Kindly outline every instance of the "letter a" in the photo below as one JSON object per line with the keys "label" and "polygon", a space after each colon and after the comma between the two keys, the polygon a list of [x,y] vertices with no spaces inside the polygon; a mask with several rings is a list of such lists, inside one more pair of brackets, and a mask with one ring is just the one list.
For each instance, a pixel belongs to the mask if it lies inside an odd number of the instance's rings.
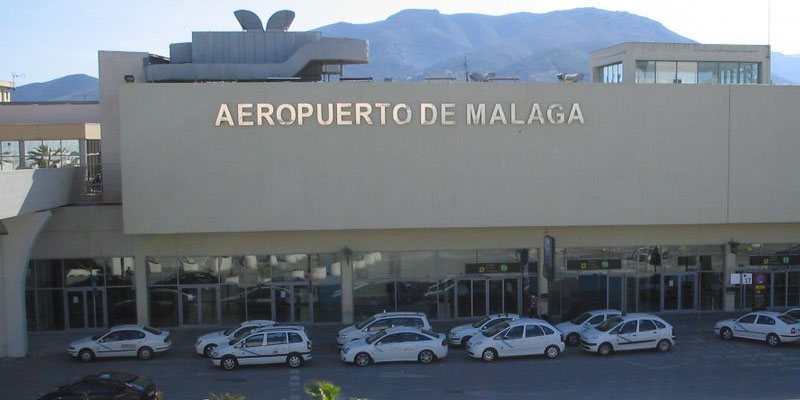
{"label": "letter a", "polygon": [[219,127],[222,122],[227,122],[230,126],[234,126],[234,122],[227,104],[222,103],[220,106],[217,117],[215,122],[215,126]]}

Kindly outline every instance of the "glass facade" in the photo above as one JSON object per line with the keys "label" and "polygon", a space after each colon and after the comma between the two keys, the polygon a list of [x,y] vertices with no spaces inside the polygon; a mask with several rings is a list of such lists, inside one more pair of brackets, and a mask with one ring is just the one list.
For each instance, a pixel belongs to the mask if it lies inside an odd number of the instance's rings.
{"label": "glass facade", "polygon": [[341,265],[334,254],[284,254],[272,255],[165,257],[148,257],[146,261],[148,277],[149,301],[151,323],[155,326],[211,325],[236,323],[250,319],[268,319],[283,322],[332,322],[341,320]]}
{"label": "glass facade", "polygon": [[724,247],[720,246],[659,246],[592,248],[561,248],[556,251],[556,278],[549,285],[549,310],[552,315],[559,315],[563,319],[572,318],[588,310],[608,308],[631,312],[722,310],[722,276]]}
{"label": "glass facade", "polygon": [[525,313],[523,300],[536,291],[536,249],[504,249],[495,250],[414,251],[410,252],[368,252],[356,256],[353,262],[353,276],[354,316],[358,320],[383,311],[425,311],[430,318],[476,317],[498,312]]}
{"label": "glass facade", "polygon": [[654,60],[636,60],[636,82],[645,84],[654,83],[669,84],[673,83],[688,84],[738,84],[745,85],[761,83],[761,63],[755,62],[710,62]]}
{"label": "glass facade", "polygon": [[737,249],[737,273],[752,273],[752,283],[748,285],[737,285],[736,304],[736,310],[761,309],[775,307],[794,307],[800,305],[800,244],[738,244]]}
{"label": "glass facade", "polygon": [[98,328],[136,322],[136,306],[134,284],[134,266],[132,257],[114,257],[112,258],[38,260],[30,260],[26,278],[26,305],[28,329],[34,331]]}
{"label": "glass facade", "polygon": [[[76,166],[81,165],[81,139],[73,140],[13,140],[0,142],[0,171],[13,170],[23,168],[46,168]],[[98,143],[99,149],[99,140],[93,140]]]}
{"label": "glass facade", "polygon": [[601,71],[602,77],[602,83],[622,83],[623,79],[623,64],[621,63],[614,64],[603,66]]}

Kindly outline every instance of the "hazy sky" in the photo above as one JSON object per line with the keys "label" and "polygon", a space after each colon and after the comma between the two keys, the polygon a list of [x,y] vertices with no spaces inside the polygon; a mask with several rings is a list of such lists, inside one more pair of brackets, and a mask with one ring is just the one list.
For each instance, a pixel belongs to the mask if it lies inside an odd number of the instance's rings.
{"label": "hazy sky", "polygon": [[768,15],[771,15],[770,41],[773,51],[800,55],[800,0],[772,0],[770,8],[768,0],[646,0],[563,0],[559,1],[519,0],[490,1],[486,0],[403,0],[362,2],[349,0],[327,1],[316,0],[238,1],[203,0],[141,0],[133,2],[114,0],[6,0],[0,14],[0,37],[2,41],[0,60],[0,80],[12,80],[12,72],[26,75],[17,79],[18,85],[44,81],[70,74],[81,73],[97,76],[97,50],[143,51],[168,56],[169,43],[191,41],[191,31],[214,30],[241,30],[232,13],[235,9],[248,9],[257,13],[265,23],[271,13],[281,9],[293,9],[297,15],[291,30],[307,30],[341,21],[359,23],[379,21],[401,10],[411,8],[437,9],[444,14],[465,13],[479,13],[497,15],[519,12],[541,13],[579,7],[595,7],[608,10],[625,11],[659,21],[672,31],[702,43],[751,44],[766,44],[768,40]]}

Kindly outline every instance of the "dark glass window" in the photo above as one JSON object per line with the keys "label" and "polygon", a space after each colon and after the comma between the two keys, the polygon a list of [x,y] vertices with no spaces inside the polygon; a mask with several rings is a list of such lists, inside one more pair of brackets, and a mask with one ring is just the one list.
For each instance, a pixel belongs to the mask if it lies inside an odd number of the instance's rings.
{"label": "dark glass window", "polygon": [[302,337],[299,334],[295,333],[288,333],[288,339],[289,343],[302,343],[303,341]]}
{"label": "dark glass window", "polygon": [[257,335],[253,335],[245,339],[244,346],[247,347],[258,347],[263,345],[264,336],[263,334],[259,334]]}
{"label": "dark glass window", "polygon": [[539,326],[544,330],[545,334],[550,335],[555,333],[552,329],[546,326],[542,325],[543,326]]}
{"label": "dark glass window", "polygon": [[524,330],[524,326],[517,326],[510,329],[509,330],[505,335],[505,339],[519,339],[523,337]]}
{"label": "dark glass window", "polygon": [[713,84],[715,85],[720,83],[719,70],[719,62],[698,62],[698,84]]}
{"label": "dark glass window", "polygon": [[758,317],[757,324],[764,325],[775,325],[775,319],[772,318],[767,316],[761,315],[759,316]]}
{"label": "dark glass window", "polygon": [[596,325],[600,323],[604,320],[604,315],[599,315],[590,319],[588,322],[591,325]]}
{"label": "dark glass window", "polygon": [[401,334],[391,334],[393,335],[388,335],[383,338],[380,342],[382,344],[386,344],[397,343],[401,342],[403,338],[402,338]]}
{"label": "dark glass window", "polygon": [[757,314],[750,314],[743,317],[738,320],[739,323],[746,323],[751,324],[755,322]]}
{"label": "dark glass window", "polygon": [[619,330],[619,334],[625,334],[636,333],[637,331],[637,321],[629,321],[624,324]]}
{"label": "dark glass window", "polygon": [[656,70],[655,61],[644,61],[640,60],[636,62],[636,76],[635,83],[655,83],[655,72]]}
{"label": "dark glass window", "polygon": [[534,337],[543,336],[544,334],[543,330],[542,329],[539,325],[526,325],[526,328],[525,337]]}
{"label": "dark glass window", "polygon": [[639,332],[644,332],[653,331],[657,330],[656,324],[651,320],[645,320],[640,320],[639,323]]}
{"label": "dark glass window", "polygon": [[655,320],[653,321],[659,329],[665,329],[666,327],[666,325],[660,321],[659,320]]}
{"label": "dark glass window", "polygon": [[272,332],[267,334],[267,345],[274,345],[285,344],[286,342],[286,333],[282,332]]}

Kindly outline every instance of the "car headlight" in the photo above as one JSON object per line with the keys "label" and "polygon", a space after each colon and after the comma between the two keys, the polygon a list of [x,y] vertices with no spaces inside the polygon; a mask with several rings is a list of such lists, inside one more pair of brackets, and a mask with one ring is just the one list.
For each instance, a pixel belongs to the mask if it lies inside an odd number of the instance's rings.
{"label": "car headlight", "polygon": [[452,332],[452,330],[449,334],[449,337],[452,338],[458,338],[459,334],[456,332]]}

